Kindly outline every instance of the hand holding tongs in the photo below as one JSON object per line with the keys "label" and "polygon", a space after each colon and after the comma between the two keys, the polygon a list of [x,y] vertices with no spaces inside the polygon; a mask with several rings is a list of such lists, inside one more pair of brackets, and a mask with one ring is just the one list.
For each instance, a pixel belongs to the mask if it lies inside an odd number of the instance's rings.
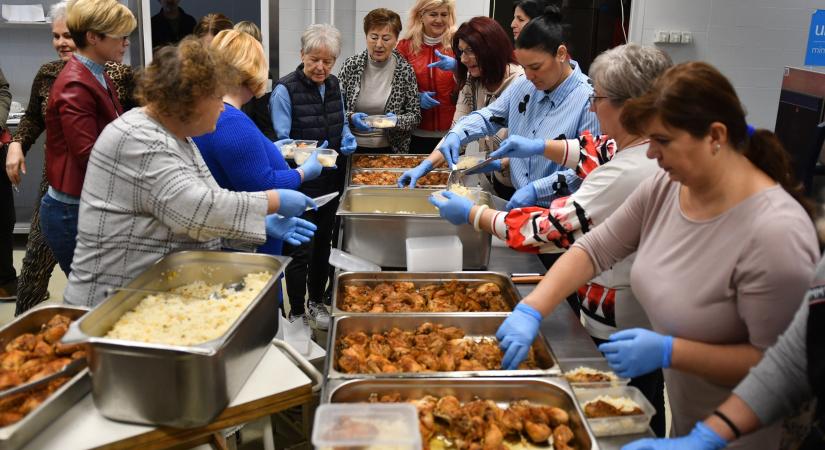
{"label": "hand holding tongs", "polygon": [[480,172],[480,170],[488,166],[497,160],[499,158],[488,158],[466,169],[454,169],[450,171],[447,182],[448,186],[454,184],[463,184],[463,180],[466,175],[471,175]]}

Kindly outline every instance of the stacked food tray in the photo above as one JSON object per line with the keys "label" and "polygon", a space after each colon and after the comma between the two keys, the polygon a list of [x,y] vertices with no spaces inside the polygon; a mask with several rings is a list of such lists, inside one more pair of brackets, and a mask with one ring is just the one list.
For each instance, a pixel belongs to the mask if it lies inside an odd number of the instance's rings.
{"label": "stacked food tray", "polygon": [[[322,403],[375,403],[412,402],[418,409],[425,448],[451,445],[444,433],[451,433],[482,400],[493,413],[479,415],[474,426],[492,440],[503,425],[490,418],[502,414],[510,407],[514,411],[528,407],[548,411],[553,410],[564,416],[564,421],[558,421],[541,412],[530,426],[531,434],[514,432],[515,428],[506,428],[507,444],[528,448],[535,444],[546,447],[549,443],[543,433],[560,440],[555,448],[566,448],[564,442],[577,449],[599,448],[586,423],[582,411],[568,383],[562,378],[558,362],[543,336],[539,334],[532,347],[528,360],[516,370],[501,370],[500,365],[501,354],[494,334],[521,298],[508,275],[492,272],[417,273],[411,272],[344,272],[337,275],[334,290],[331,331],[329,337]],[[443,406],[451,401],[459,412],[451,419],[439,414]],[[427,428],[428,404],[435,407],[436,431]]]}
{"label": "stacked food tray", "polygon": [[[353,156],[350,166],[348,177],[348,186],[362,186],[393,187],[397,185],[398,178],[407,170],[416,166],[425,159],[427,155],[379,154],[373,155],[357,155]],[[424,188],[442,188],[446,187],[449,170],[443,169],[435,169],[418,180],[417,186]]]}

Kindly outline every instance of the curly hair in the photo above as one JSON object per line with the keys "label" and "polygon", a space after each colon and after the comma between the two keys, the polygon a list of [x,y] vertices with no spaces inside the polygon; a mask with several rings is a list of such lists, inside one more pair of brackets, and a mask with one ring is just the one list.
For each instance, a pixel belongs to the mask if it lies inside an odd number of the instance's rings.
{"label": "curly hair", "polygon": [[237,71],[233,70],[221,56],[205,47],[199,40],[193,37],[187,37],[176,46],[164,46],[156,52],[150,65],[138,73],[135,96],[142,106],[149,105],[161,115],[174,117],[185,123],[189,122],[200,99],[208,96],[223,95],[227,86],[236,86],[240,84]]}

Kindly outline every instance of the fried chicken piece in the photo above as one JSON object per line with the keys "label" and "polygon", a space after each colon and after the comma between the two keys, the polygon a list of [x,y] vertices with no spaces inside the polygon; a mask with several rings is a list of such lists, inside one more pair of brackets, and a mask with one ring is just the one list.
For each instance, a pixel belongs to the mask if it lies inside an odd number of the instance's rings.
{"label": "fried chicken piece", "polygon": [[478,361],[474,359],[466,360],[468,359],[464,359],[459,361],[457,371],[480,371],[487,370],[485,366]]}
{"label": "fried chicken piece", "polygon": [[7,389],[18,385],[22,383],[23,379],[18,372],[4,370],[0,372],[0,390]]}
{"label": "fried chicken piece", "polygon": [[566,445],[574,439],[574,435],[572,431],[568,426],[564,425],[560,425],[555,427],[553,431],[553,438],[554,446],[558,447],[558,446],[563,444]]}
{"label": "fried chicken piece", "polygon": [[60,355],[70,355],[78,351],[85,351],[88,345],[84,344],[63,344],[59,342],[54,345],[54,353]]}
{"label": "fried chicken piece", "polygon": [[409,293],[415,291],[415,286],[413,282],[395,282],[391,285],[396,292],[404,292]]}
{"label": "fried chicken piece", "polygon": [[434,411],[434,415],[450,422],[460,415],[462,407],[460,401],[454,396],[449,395],[442,397],[437,401]]}
{"label": "fried chicken piece", "polygon": [[495,423],[490,423],[489,427],[486,432],[484,436],[483,445],[482,450],[499,450],[506,447],[503,446],[503,433]]}
{"label": "fried chicken piece", "polygon": [[41,370],[35,373],[28,378],[27,381],[34,381],[36,380],[52,374],[61,370],[68,364],[71,363],[71,359],[67,358],[59,358],[45,363],[41,366]]}
{"label": "fried chicken piece", "polygon": [[566,411],[562,409],[557,407],[546,406],[542,408],[549,419],[549,423],[551,427],[555,428],[562,425],[567,425],[569,422],[569,415]]}
{"label": "fried chicken piece", "polygon": [[425,368],[424,372],[425,371],[436,371],[439,366],[438,360],[430,353],[420,353],[416,356],[415,360]]}
{"label": "fried chicken piece", "polygon": [[32,377],[36,373],[40,371],[45,363],[49,360],[45,358],[37,358],[33,359],[29,359],[18,368],[16,372],[22,380],[26,380]]}
{"label": "fried chicken piece", "polygon": [[37,338],[34,334],[30,333],[25,333],[18,336],[12,340],[7,344],[5,348],[6,352],[18,351],[27,352],[31,352],[34,348],[37,342]]}
{"label": "fried chicken piece", "polygon": [[82,359],[86,359],[88,353],[84,350],[79,350],[71,354],[71,359],[73,360]]}
{"label": "fried chicken piece", "polygon": [[435,312],[456,312],[460,311],[459,307],[450,298],[442,297],[431,299],[428,303],[428,311]]}
{"label": "fried chicken piece", "polygon": [[453,339],[447,342],[447,352],[455,361],[459,361],[465,358],[467,354],[469,344],[468,340],[462,338],[460,339]]}
{"label": "fried chicken piece", "polygon": [[22,392],[1,398],[0,399],[0,411],[6,411],[11,410],[16,408],[24,402],[28,393]]}
{"label": "fried chicken piece", "polygon": [[13,351],[8,351],[0,355],[0,368],[7,370],[17,370],[26,360],[30,359],[30,353],[19,350],[11,350]]}
{"label": "fried chicken piece", "polygon": [[62,325],[67,327],[73,321],[69,317],[59,314],[55,314],[45,325],[46,328]]}
{"label": "fried chicken piece", "polygon": [[480,303],[471,299],[466,299],[461,305],[461,310],[469,312],[480,312],[485,310]]}
{"label": "fried chicken piece", "polygon": [[408,354],[403,356],[399,359],[398,364],[402,372],[408,372],[415,373],[424,372],[425,370],[412,356]]}
{"label": "fried chicken piece", "polygon": [[374,304],[370,310],[368,311],[371,313],[382,313],[386,311],[386,310],[383,304]]}
{"label": "fried chicken piece", "polygon": [[367,347],[370,354],[378,355],[385,358],[389,358],[393,352],[392,347],[388,343],[386,338],[382,335],[377,334],[370,337]]}
{"label": "fried chicken piece", "polygon": [[486,294],[490,293],[499,294],[501,293],[501,289],[498,285],[494,283],[488,282],[489,283],[484,283],[479,286],[474,291],[479,294]]}
{"label": "fried chicken piece", "polygon": [[444,327],[439,330],[439,334],[447,340],[458,339],[464,338],[465,334],[463,330],[457,327],[451,327]]}
{"label": "fried chicken piece", "polygon": [[64,336],[68,329],[68,324],[64,324],[60,323],[55,325],[50,326],[43,331],[41,333],[45,341],[50,344],[53,344],[57,342]]}
{"label": "fried chicken piece", "polygon": [[21,420],[25,415],[18,412],[12,411],[5,411],[0,413],[0,427],[4,427],[15,423]]}
{"label": "fried chicken piece", "polygon": [[390,361],[386,358],[377,354],[372,353],[368,356],[366,360],[366,368],[368,373],[383,373],[383,367],[386,365],[391,365]]}
{"label": "fried chicken piece", "polygon": [[445,352],[440,355],[438,361],[438,371],[449,372],[455,370],[455,360],[449,353]]}
{"label": "fried chicken piece", "polygon": [[31,353],[37,357],[49,357],[54,356],[55,352],[54,346],[46,342],[39,337],[38,338],[34,348]]}
{"label": "fried chicken piece", "polygon": [[473,357],[483,366],[488,370],[495,370],[501,368],[502,352],[496,343],[488,341],[484,341],[476,345],[472,353]]}
{"label": "fried chicken piece", "polygon": [[366,362],[366,358],[363,353],[358,351],[357,346],[346,348],[341,351],[341,357],[339,357],[338,362],[339,367],[346,373],[363,373]]}
{"label": "fried chicken piece", "polygon": [[401,394],[398,392],[393,392],[393,393],[382,395],[380,398],[380,402],[383,403],[391,403],[400,402],[401,400]]}
{"label": "fried chicken piece", "polygon": [[533,443],[546,443],[550,437],[552,432],[550,428],[547,424],[543,423],[536,423],[528,420],[524,422],[524,430],[527,434],[530,439]]}
{"label": "fried chicken piece", "polygon": [[503,411],[501,419],[499,423],[502,431],[505,435],[509,435],[520,434],[523,429],[523,423],[521,418],[514,412],[512,408],[508,408]]}
{"label": "fried chicken piece", "polygon": [[361,331],[356,332],[347,334],[341,340],[343,344],[347,347],[351,347],[357,345],[362,347],[366,345],[370,339],[365,332]]}
{"label": "fried chicken piece", "polygon": [[41,389],[33,392],[29,392],[26,399],[18,409],[17,411],[24,415],[25,415],[37,408],[41,404],[44,402],[50,393],[46,389]]}

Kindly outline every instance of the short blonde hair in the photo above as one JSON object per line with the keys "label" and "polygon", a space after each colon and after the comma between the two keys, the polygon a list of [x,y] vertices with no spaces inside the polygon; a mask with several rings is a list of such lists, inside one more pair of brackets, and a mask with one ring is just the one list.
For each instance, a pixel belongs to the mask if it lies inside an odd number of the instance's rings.
{"label": "short blonde hair", "polygon": [[448,11],[448,27],[441,39],[443,47],[449,51],[451,48],[453,35],[456,30],[456,15],[455,0],[417,0],[415,4],[411,9],[408,16],[407,31],[404,37],[411,41],[413,53],[417,53],[420,50],[423,43],[423,25],[422,16],[431,10],[446,7]]}
{"label": "short blonde hair", "polygon": [[238,31],[244,32],[250,35],[260,42],[262,42],[262,35],[261,31],[257,25],[253,22],[244,20],[239,22],[235,24],[233,28]]}
{"label": "short blonde hair", "polygon": [[268,76],[268,68],[262,45],[252,35],[234,29],[220,31],[211,43],[210,48],[217,53],[238,72],[241,85],[249,88],[256,97],[260,97],[265,93]]}
{"label": "short blonde hair", "polygon": [[66,18],[67,26],[77,47],[82,49],[86,47],[86,32],[92,32],[117,36],[127,36],[133,32],[137,25],[136,19],[130,10],[124,5],[116,0],[69,0],[67,7],[67,14]]}

